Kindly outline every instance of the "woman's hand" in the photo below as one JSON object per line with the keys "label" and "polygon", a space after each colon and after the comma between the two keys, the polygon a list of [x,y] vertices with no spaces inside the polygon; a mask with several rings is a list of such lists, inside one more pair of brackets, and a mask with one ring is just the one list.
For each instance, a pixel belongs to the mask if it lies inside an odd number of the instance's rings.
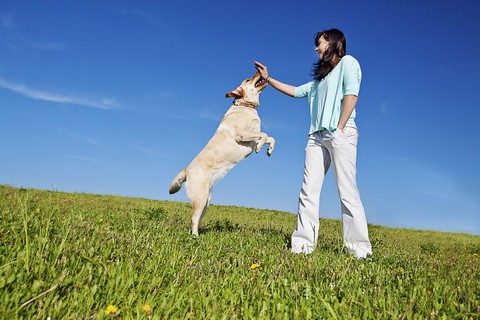
{"label": "woman's hand", "polygon": [[262,78],[267,79],[267,82],[274,88],[287,95],[291,97],[293,97],[295,92],[295,87],[292,86],[281,82],[270,77],[269,76],[268,68],[259,62],[255,61],[254,62],[255,67],[260,74]]}
{"label": "woman's hand", "polygon": [[259,62],[255,61],[254,63],[255,67],[260,74],[262,78],[267,79],[269,75],[267,67],[262,64]]}

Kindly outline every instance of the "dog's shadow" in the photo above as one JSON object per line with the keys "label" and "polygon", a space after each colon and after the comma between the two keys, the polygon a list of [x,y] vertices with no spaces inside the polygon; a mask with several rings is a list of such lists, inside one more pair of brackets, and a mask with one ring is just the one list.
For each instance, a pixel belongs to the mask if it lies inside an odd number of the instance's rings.
{"label": "dog's shadow", "polygon": [[273,236],[283,238],[283,243],[285,243],[287,248],[291,250],[291,233],[286,232],[283,230],[270,227],[266,227],[254,228],[245,226],[238,223],[234,223],[229,220],[218,220],[214,222],[203,227],[199,227],[199,234],[206,234],[212,232],[228,233],[243,232],[259,232],[264,234],[268,234]]}
{"label": "dog's shadow", "polygon": [[237,223],[233,223],[229,220],[224,219],[226,220],[217,220],[212,223],[209,224],[204,227],[200,227],[199,229],[199,233],[202,234],[212,232],[228,232],[230,233],[235,231],[242,230],[242,226],[241,225]]}

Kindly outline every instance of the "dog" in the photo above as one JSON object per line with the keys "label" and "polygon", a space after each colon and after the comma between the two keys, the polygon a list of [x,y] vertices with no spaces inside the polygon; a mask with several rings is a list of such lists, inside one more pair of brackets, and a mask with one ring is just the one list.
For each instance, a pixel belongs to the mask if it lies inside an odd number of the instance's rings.
{"label": "dog", "polygon": [[251,78],[246,79],[234,90],[225,94],[225,98],[233,97],[234,101],[225,114],[213,136],[199,154],[195,157],[191,163],[174,178],[168,193],[173,194],[179,191],[182,185],[186,180],[186,193],[190,201],[193,210],[191,231],[193,235],[198,236],[199,225],[210,202],[214,185],[223,177],[239,162],[247,157],[254,151],[259,152],[266,142],[268,144],[267,155],[271,155],[274,149],[275,139],[260,131],[260,119],[256,110],[259,105],[259,95],[268,84],[267,80],[262,78],[258,72]]}

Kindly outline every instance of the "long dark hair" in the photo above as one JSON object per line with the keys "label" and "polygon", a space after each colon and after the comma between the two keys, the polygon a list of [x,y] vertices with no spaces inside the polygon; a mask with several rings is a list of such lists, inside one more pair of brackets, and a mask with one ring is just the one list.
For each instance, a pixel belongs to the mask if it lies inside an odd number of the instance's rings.
{"label": "long dark hair", "polygon": [[343,32],[337,29],[332,29],[318,32],[314,35],[315,43],[315,47],[317,47],[319,39],[323,36],[329,43],[327,48],[320,59],[314,64],[312,73],[311,74],[315,80],[320,81],[328,75],[335,66],[333,61],[332,61],[335,55],[341,58],[346,55],[346,39]]}

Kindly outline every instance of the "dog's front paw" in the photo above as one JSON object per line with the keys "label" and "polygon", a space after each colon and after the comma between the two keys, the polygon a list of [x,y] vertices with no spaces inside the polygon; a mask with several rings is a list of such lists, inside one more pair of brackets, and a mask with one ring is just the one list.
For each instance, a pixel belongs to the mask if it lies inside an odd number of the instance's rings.
{"label": "dog's front paw", "polygon": [[270,157],[273,152],[274,148],[274,147],[273,145],[269,145],[269,147],[267,149],[267,156]]}
{"label": "dog's front paw", "polygon": [[268,145],[267,152],[267,156],[269,156],[270,157],[273,152],[275,144],[275,139],[271,137],[269,137],[267,141]]}
{"label": "dog's front paw", "polygon": [[255,149],[256,153],[258,153],[262,148],[264,144],[265,143],[258,142]]}

